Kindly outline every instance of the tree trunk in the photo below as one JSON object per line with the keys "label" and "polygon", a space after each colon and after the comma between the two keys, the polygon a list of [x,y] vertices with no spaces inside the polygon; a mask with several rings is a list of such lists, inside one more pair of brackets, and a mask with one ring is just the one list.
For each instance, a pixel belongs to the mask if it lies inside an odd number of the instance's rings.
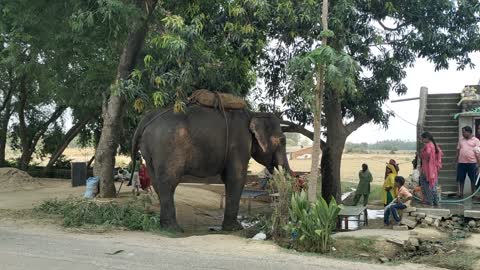
{"label": "tree trunk", "polygon": [[7,142],[8,126],[10,118],[12,113],[11,108],[11,101],[8,101],[5,106],[5,109],[2,115],[0,122],[0,167],[1,167],[5,166],[6,162],[6,148]]}
{"label": "tree trunk", "polygon": [[27,128],[25,118],[25,111],[27,100],[27,80],[26,75],[23,75],[20,80],[19,89],[19,104],[18,108],[19,128],[19,133],[21,146],[22,150],[22,154],[19,161],[19,166],[21,170],[26,170],[30,161],[30,142],[28,139]]}
{"label": "tree trunk", "polygon": [[49,161],[44,170],[44,174],[50,171],[53,166],[57,161],[63,153],[70,143],[81,131],[85,126],[92,118],[91,117],[85,119],[78,122],[73,126],[70,129],[66,134],[63,139],[63,141],[57,148],[52,155]]}
{"label": "tree trunk", "polygon": [[[113,178],[113,170],[115,162],[116,149],[118,145],[118,132],[124,108],[125,102],[124,97],[112,94],[105,98],[102,112],[103,122],[102,133],[95,154],[94,175],[100,177],[100,196],[107,198],[115,197],[116,193]],[[152,16],[151,16],[156,5],[157,1],[153,0],[146,3],[146,16],[141,23],[129,33],[119,61],[116,78],[112,88],[121,87],[121,80],[127,80],[135,65],[136,58],[142,47],[148,30],[148,23]],[[144,1],[139,1],[140,5],[144,6]]]}
{"label": "tree trunk", "polygon": [[341,111],[341,104],[340,93],[333,89],[328,89],[326,92],[325,113],[327,130],[327,137],[326,146],[323,151],[321,167],[322,179],[322,195],[328,202],[333,196],[339,203],[341,199],[341,181],[340,176],[341,160],[346,139],[348,135],[345,127],[343,123],[343,119]]}
{"label": "tree trunk", "polygon": [[[308,197],[310,202],[315,202],[317,199],[317,187],[318,177],[319,159],[321,147],[321,119],[323,104],[323,94],[325,86],[325,65],[319,63],[318,65],[317,63],[316,78],[315,97],[314,118],[313,122],[314,126],[314,138],[312,156],[312,160],[310,174],[310,178],[308,184]],[[322,5],[322,20],[323,32],[328,31],[328,0],[323,0]],[[322,46],[327,46],[327,38],[325,34],[322,38]]]}

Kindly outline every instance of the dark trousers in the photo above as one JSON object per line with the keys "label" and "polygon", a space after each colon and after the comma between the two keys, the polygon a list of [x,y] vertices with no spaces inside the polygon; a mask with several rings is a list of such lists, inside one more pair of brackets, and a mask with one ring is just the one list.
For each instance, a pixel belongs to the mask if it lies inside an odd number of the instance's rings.
{"label": "dark trousers", "polygon": [[353,205],[356,206],[358,203],[361,197],[362,195],[363,197],[363,206],[367,206],[369,197],[369,194],[355,194],[353,201]]}
{"label": "dark trousers", "polygon": [[389,223],[390,215],[391,213],[393,217],[396,222],[398,223],[401,221],[399,216],[398,214],[398,210],[404,209],[408,207],[406,205],[402,203],[396,202],[386,207],[384,213],[384,224],[388,225]]}
{"label": "dark trousers", "polygon": [[475,185],[476,177],[476,163],[458,163],[457,166],[457,176],[458,192],[460,196],[463,196],[464,188],[465,178],[467,174],[470,179],[472,190],[473,193],[476,189]]}

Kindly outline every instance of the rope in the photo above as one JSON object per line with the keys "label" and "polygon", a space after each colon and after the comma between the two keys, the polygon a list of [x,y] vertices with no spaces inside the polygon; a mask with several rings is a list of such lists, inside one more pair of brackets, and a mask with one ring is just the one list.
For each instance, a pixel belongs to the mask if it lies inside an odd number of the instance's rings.
{"label": "rope", "polygon": [[224,163],[224,167],[225,165],[227,160],[228,152],[229,131],[228,120],[225,110],[223,102],[220,95],[218,91],[216,91],[214,92],[217,98],[218,102],[218,104],[223,115],[225,121],[226,131],[226,141],[225,146]]}
{"label": "rope", "polygon": [[397,117],[407,123],[411,125],[416,127],[417,125],[413,123],[412,123],[409,121],[402,117],[392,109],[386,104],[385,105],[386,107],[391,110],[392,113]]}

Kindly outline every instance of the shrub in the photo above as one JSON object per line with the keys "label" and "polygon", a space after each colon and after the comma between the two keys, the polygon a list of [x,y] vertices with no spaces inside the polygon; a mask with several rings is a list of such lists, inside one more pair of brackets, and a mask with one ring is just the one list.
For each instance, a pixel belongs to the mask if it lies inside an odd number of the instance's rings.
{"label": "shrub", "polygon": [[331,235],[336,225],[337,218],[340,208],[334,199],[332,198],[329,204],[321,197],[314,203],[309,202],[306,193],[304,191],[292,194],[290,208],[289,206],[290,221],[284,228],[287,232],[291,234],[296,248],[301,250],[325,253],[330,251],[333,242]]}
{"label": "shrub", "polygon": [[272,181],[272,188],[274,192],[278,192],[278,196],[273,210],[271,221],[271,232],[272,238],[276,241],[281,241],[287,237],[286,230],[285,232],[284,227],[288,224],[289,218],[289,208],[292,191],[293,186],[294,182],[292,178],[286,174],[284,170],[281,167],[279,170],[275,170]]}

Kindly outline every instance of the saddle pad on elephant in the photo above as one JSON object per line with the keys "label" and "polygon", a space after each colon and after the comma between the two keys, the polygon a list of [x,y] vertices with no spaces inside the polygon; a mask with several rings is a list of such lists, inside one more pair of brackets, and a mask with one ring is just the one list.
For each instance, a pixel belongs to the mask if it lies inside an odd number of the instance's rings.
{"label": "saddle pad on elephant", "polygon": [[230,94],[210,91],[205,89],[197,90],[192,93],[192,95],[188,99],[189,103],[197,104],[209,107],[221,107],[220,104],[221,103],[225,109],[245,109],[247,105],[243,98]]}

